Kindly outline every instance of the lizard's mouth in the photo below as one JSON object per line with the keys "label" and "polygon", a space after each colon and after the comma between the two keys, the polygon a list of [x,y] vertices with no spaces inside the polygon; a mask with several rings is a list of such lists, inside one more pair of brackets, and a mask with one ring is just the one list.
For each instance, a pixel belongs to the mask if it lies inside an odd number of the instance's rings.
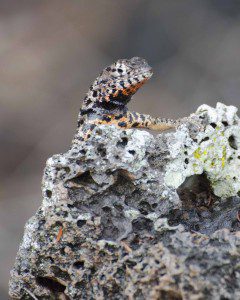
{"label": "lizard's mouth", "polygon": [[145,77],[150,79],[153,74],[153,71],[151,67],[150,67],[146,69],[141,72],[140,73],[141,76]]}

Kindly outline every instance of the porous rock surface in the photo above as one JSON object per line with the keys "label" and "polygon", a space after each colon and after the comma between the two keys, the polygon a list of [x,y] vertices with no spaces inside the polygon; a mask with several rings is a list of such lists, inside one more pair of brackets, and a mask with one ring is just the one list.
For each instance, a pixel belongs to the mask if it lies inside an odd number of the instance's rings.
{"label": "porous rock surface", "polygon": [[74,145],[67,153],[55,155],[47,161],[42,184],[43,202],[36,214],[27,222],[23,238],[10,279],[10,296],[14,299],[167,299],[240,299],[240,231],[239,218],[240,200],[239,196],[240,184],[239,174],[240,152],[240,126],[236,108],[218,103],[216,109],[203,105],[197,110],[196,115],[205,126],[204,131],[197,132],[193,124],[182,125],[175,133],[159,134],[156,138],[146,131],[134,130],[121,131],[113,126],[101,126],[95,130],[91,138],[80,145]]}

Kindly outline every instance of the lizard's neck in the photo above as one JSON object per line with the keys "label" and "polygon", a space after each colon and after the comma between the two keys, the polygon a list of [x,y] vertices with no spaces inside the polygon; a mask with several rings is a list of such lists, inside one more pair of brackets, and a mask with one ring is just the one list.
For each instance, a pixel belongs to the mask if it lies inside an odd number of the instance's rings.
{"label": "lizard's neck", "polygon": [[111,94],[106,98],[103,98],[99,100],[95,100],[90,97],[87,96],[84,100],[84,104],[80,110],[80,114],[83,116],[98,115],[107,114],[111,114],[126,113],[128,109],[127,107],[127,103],[131,100],[131,96],[123,95],[121,92],[117,97]]}
{"label": "lizard's neck", "polygon": [[100,120],[106,118],[106,116],[124,116],[127,114],[128,110],[127,105],[122,102],[114,101],[104,101],[100,102],[92,102],[92,105],[84,106],[80,109],[78,120],[78,128],[84,123],[86,123],[90,120],[98,119]]}

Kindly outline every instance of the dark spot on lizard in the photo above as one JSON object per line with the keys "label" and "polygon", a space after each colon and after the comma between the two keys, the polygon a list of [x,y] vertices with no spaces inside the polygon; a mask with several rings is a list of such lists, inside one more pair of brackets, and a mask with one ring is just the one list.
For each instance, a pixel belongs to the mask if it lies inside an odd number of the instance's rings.
{"label": "dark spot on lizard", "polygon": [[78,127],[80,127],[84,122],[84,120],[82,119],[78,121]]}
{"label": "dark spot on lizard", "polygon": [[106,84],[108,80],[106,79],[105,79],[101,81],[100,84]]}
{"label": "dark spot on lizard", "polygon": [[102,118],[103,121],[110,122],[111,121],[111,117],[104,115]]}
{"label": "dark spot on lizard", "polygon": [[132,114],[130,112],[129,117],[129,122],[132,123],[133,121]]}
{"label": "dark spot on lizard", "polygon": [[95,111],[91,108],[89,109],[81,109],[80,111],[81,115],[84,115],[93,113]]}
{"label": "dark spot on lizard", "polygon": [[86,101],[86,105],[90,105],[92,102],[93,101],[89,99]]}
{"label": "dark spot on lizard", "polygon": [[127,123],[122,121],[123,122],[119,122],[118,125],[118,126],[122,127],[126,127],[127,125]]}
{"label": "dark spot on lizard", "polygon": [[120,114],[115,116],[115,120],[118,120],[122,118],[123,116],[123,114]]}
{"label": "dark spot on lizard", "polygon": [[109,111],[116,109],[120,106],[119,105],[118,103],[115,103],[111,101],[106,102],[108,101],[104,101],[102,102],[97,104],[96,107],[102,108]]}
{"label": "dark spot on lizard", "polygon": [[132,124],[132,127],[136,127],[140,124],[137,122],[136,122]]}

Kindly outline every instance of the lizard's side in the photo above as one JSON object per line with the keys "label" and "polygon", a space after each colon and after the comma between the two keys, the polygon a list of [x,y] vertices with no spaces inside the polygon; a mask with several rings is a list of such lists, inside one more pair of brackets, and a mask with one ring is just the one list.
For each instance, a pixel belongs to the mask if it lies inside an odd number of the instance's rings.
{"label": "lizard's side", "polygon": [[98,125],[103,124],[114,125],[121,129],[136,128],[147,128],[153,130],[164,131],[179,126],[187,118],[176,120],[161,118],[155,118],[148,115],[129,111],[127,105],[131,98],[144,83],[152,77],[152,69],[144,59],[138,57],[134,57],[130,59],[122,59],[105,68],[90,87],[84,100],[78,116],[78,125],[77,132],[74,138],[73,145],[89,138],[93,129]]}

